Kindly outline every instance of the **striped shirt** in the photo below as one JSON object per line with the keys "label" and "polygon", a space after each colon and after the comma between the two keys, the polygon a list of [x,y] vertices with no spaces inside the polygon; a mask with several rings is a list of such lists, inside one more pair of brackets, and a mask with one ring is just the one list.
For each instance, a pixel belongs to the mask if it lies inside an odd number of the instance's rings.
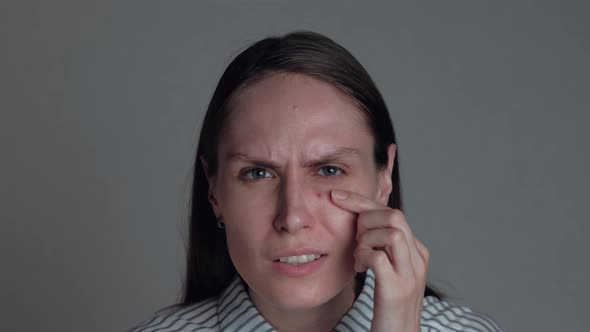
{"label": "striped shirt", "polygon": [[[252,302],[242,279],[238,275],[219,296],[188,306],[159,313],[149,320],[131,329],[130,332],[180,332],[191,331],[195,332],[238,331],[248,332],[259,331],[267,332],[276,331],[263,317]],[[448,331],[500,332],[504,330],[488,316],[474,312],[470,309],[429,296],[424,298],[421,320],[421,332]],[[369,269],[366,274],[365,281],[361,292],[351,307],[334,328],[333,331],[342,332],[369,331],[373,314],[373,296],[375,281],[373,272]]]}

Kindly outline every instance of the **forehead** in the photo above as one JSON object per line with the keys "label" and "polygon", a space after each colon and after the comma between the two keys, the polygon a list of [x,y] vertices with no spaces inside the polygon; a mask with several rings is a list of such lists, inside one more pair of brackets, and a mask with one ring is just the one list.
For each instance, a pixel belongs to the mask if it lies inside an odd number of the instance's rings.
{"label": "forehead", "polygon": [[272,75],[247,87],[234,99],[233,108],[225,123],[221,145],[233,150],[254,145],[269,150],[276,148],[291,150],[296,147],[300,149],[314,149],[324,145],[343,146],[365,149],[372,147],[372,137],[364,119],[363,114],[351,99],[333,86],[325,82],[305,75],[280,73]]}

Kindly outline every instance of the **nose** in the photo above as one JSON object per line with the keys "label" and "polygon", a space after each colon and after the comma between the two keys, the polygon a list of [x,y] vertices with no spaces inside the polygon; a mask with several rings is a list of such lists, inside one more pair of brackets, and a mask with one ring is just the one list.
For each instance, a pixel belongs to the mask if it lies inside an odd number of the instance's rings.
{"label": "nose", "polygon": [[284,177],[280,185],[278,196],[277,213],[274,222],[274,227],[280,232],[295,233],[303,229],[312,227],[315,222],[309,208],[309,201],[313,196],[306,186],[304,179],[299,175],[293,172]]}

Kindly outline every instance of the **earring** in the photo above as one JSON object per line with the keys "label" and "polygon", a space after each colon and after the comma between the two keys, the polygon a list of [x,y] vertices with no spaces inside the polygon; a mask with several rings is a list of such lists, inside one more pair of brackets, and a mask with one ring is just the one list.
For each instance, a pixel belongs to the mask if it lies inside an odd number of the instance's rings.
{"label": "earring", "polygon": [[221,216],[217,218],[217,224],[218,228],[223,229],[225,228],[225,226],[223,222],[222,223],[222,218]]}

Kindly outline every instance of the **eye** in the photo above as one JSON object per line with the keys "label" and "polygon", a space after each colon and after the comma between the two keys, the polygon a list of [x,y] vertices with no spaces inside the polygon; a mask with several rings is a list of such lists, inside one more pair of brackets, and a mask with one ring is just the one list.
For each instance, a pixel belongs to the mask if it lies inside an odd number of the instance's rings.
{"label": "eye", "polygon": [[331,166],[327,165],[329,166],[324,166],[319,169],[318,173],[323,176],[329,176],[327,177],[335,176],[339,175],[343,173],[343,171],[341,168],[333,166]]}
{"label": "eye", "polygon": [[263,168],[257,167],[255,168],[251,168],[246,170],[242,173],[244,178],[251,181],[260,179],[273,177],[273,175],[265,169]]}

